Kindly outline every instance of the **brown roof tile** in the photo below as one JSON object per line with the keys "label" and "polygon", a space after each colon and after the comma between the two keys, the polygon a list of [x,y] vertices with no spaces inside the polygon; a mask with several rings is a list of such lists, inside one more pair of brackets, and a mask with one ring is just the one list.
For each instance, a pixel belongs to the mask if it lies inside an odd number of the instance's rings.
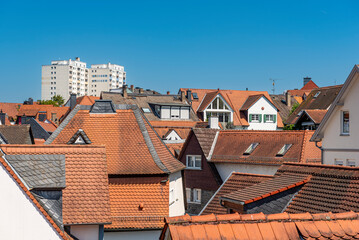
{"label": "brown roof tile", "polygon": [[[260,164],[281,164],[284,162],[320,162],[321,155],[321,151],[316,147],[314,143],[309,141],[314,132],[315,131],[270,131],[248,130],[222,130],[219,133],[210,162]],[[285,144],[293,144],[284,156],[278,158],[277,154],[279,151]],[[260,143],[251,154],[247,155],[243,154],[252,143]]]}
{"label": "brown roof tile", "polygon": [[4,125],[0,125],[0,133],[5,137],[9,144],[33,144],[34,140],[32,135],[30,125],[12,125],[8,126]]}
{"label": "brown roof tile", "polygon": [[357,213],[352,212],[348,212],[343,214],[335,214],[329,213],[319,214],[287,214],[285,213],[271,217],[274,215],[254,214],[243,215],[235,214],[217,215],[191,216],[187,215],[179,217],[165,218],[165,226],[161,234],[160,239],[164,239],[167,234],[174,240],[191,239],[272,239],[277,240],[288,239],[356,239],[359,235],[359,217]]}
{"label": "brown roof tile", "polygon": [[193,131],[198,141],[205,156],[208,157],[209,154],[215,138],[216,134],[219,131],[215,129],[201,128],[194,128]]}
{"label": "brown roof tile", "polygon": [[327,109],[308,109],[303,111],[312,119],[314,123],[319,124],[320,124],[320,123],[327,112]]}
{"label": "brown roof tile", "polygon": [[[145,119],[141,115],[135,116],[135,110],[128,109],[126,110],[117,110],[115,114],[111,113],[90,113],[89,110],[80,110],[72,116],[69,116],[69,120],[68,124],[64,123],[59,126],[58,131],[53,134],[54,140],[50,139],[47,143],[67,143],[78,130],[82,129],[86,134],[93,144],[98,145],[102,144],[106,146],[106,153],[108,165],[108,174],[161,174],[167,172],[175,172],[184,168],[184,165],[176,159],[172,155],[158,136]],[[153,144],[155,152],[150,152],[148,144]],[[145,138],[143,131],[147,131],[149,139]],[[139,121],[143,123],[144,129],[140,130],[142,125]],[[153,154],[157,154],[159,159],[155,158]]]}
{"label": "brown roof tile", "polygon": [[32,116],[38,119],[38,112],[46,112],[46,118],[51,120],[52,118],[52,114],[56,114],[56,118],[59,120],[67,114],[70,108],[68,107],[55,107],[52,105],[43,105],[35,104],[33,105],[22,105],[19,110],[17,114],[17,116],[24,116],[22,115],[28,116]]}
{"label": "brown roof tile", "polygon": [[14,155],[29,155],[52,154],[60,154],[65,155],[66,188],[63,191],[63,221],[64,225],[81,224],[102,224],[111,222],[110,215],[108,187],[108,183],[105,148],[101,146],[57,145],[34,145],[30,146],[22,145],[0,145],[5,154]]}
{"label": "brown roof tile", "polygon": [[110,178],[110,186],[109,184],[112,225],[106,225],[105,228],[110,230],[119,229],[159,229],[163,227],[163,218],[168,216],[169,212],[169,181],[167,181],[167,176],[159,176],[155,177],[130,177]]}
{"label": "brown roof tile", "polygon": [[237,191],[261,182],[266,181],[274,177],[270,175],[249,174],[245,173],[239,173],[233,172],[230,177],[226,180],[202,211],[200,215],[213,214],[223,214],[227,213],[227,209],[220,205],[220,197],[235,191]]}

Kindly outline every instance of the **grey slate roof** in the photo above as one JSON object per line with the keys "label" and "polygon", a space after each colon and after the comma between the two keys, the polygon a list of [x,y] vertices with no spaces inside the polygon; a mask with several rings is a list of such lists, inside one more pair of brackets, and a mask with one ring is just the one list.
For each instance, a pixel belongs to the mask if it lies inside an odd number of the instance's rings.
{"label": "grey slate roof", "polygon": [[91,141],[84,131],[81,129],[79,129],[73,136],[69,141],[68,144],[74,144],[79,136],[83,137],[82,138],[85,142],[85,144],[91,144]]}
{"label": "grey slate roof", "polygon": [[60,191],[44,191],[32,190],[31,192],[36,199],[45,210],[60,228],[63,230],[62,206],[62,192]]}
{"label": "grey slate roof", "polygon": [[34,142],[33,137],[30,126],[28,125],[12,125],[10,126],[0,125],[0,132],[5,139],[7,140],[9,144],[33,144]]}
{"label": "grey slate roof", "polygon": [[33,189],[60,189],[65,188],[65,155],[6,155],[6,159],[15,170],[20,176],[26,184],[30,190]]}
{"label": "grey slate roof", "polygon": [[115,113],[116,111],[115,106],[113,105],[111,100],[96,100],[94,104],[93,104],[91,108],[90,113]]}
{"label": "grey slate roof", "polygon": [[50,135],[34,118],[31,118],[28,123],[30,125],[32,133],[34,138],[38,139],[42,139],[46,140],[48,139]]}

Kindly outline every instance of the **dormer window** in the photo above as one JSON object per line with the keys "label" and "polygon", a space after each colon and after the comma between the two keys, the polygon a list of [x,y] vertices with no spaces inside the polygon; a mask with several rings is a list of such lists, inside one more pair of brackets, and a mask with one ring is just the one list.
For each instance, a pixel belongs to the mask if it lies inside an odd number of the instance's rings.
{"label": "dormer window", "polygon": [[276,155],[277,156],[279,156],[280,157],[285,155],[290,148],[291,148],[292,144],[285,144]]}
{"label": "dormer window", "polygon": [[218,110],[229,110],[229,108],[225,102],[218,96],[217,96],[207,108],[207,109]]}
{"label": "dormer window", "polygon": [[192,93],[193,98],[194,100],[198,100],[198,96],[197,93]]}
{"label": "dormer window", "polygon": [[260,143],[252,143],[246,150],[243,154],[246,155],[250,155],[255,149],[259,144]]}
{"label": "dormer window", "polygon": [[320,94],[322,92],[318,91],[314,96],[314,98],[317,98]]}

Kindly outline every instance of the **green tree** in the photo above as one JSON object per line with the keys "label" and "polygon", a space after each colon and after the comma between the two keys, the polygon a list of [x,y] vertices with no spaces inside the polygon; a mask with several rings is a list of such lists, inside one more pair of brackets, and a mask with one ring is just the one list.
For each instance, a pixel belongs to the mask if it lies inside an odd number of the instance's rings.
{"label": "green tree", "polygon": [[300,104],[299,103],[295,103],[295,105],[294,103],[290,112],[291,115],[296,109],[297,109]]}
{"label": "green tree", "polygon": [[41,100],[37,102],[41,105],[47,105],[60,106],[64,104],[64,98],[60,95],[56,95],[52,97],[51,100]]}

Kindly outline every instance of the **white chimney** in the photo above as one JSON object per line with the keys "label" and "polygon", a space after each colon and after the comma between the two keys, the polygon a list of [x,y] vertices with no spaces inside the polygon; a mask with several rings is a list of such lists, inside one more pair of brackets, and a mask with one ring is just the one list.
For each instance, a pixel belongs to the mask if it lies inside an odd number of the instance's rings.
{"label": "white chimney", "polygon": [[210,116],[208,120],[209,126],[209,128],[214,129],[219,129],[219,124],[218,117],[216,116],[211,116],[211,118]]}

